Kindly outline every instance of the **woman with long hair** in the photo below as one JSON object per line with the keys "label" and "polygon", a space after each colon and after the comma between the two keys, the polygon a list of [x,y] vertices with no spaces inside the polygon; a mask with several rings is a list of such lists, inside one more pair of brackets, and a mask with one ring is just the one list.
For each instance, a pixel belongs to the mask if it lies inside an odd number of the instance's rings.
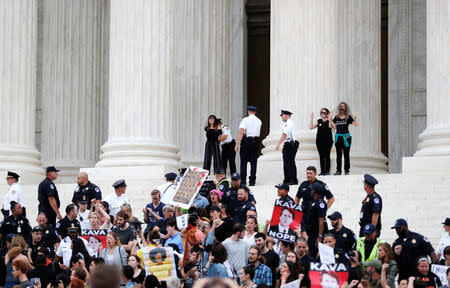
{"label": "woman with long hair", "polygon": [[255,275],[254,266],[252,265],[247,265],[242,268],[239,273],[239,279],[241,283],[240,286],[242,288],[256,288],[258,285],[253,282],[253,279]]}
{"label": "woman with long hair", "polygon": [[130,255],[128,259],[128,265],[133,268],[134,272],[132,280],[132,282],[139,283],[143,283],[145,279],[146,274],[144,269],[142,269],[141,265],[141,261],[139,257],[136,255]]}
{"label": "woman with long hair", "polygon": [[320,164],[321,172],[319,175],[330,175],[330,154],[333,143],[332,134],[332,113],[325,107],[320,110],[320,118],[313,124],[314,116],[314,112],[311,114],[310,129],[314,129],[317,128],[316,141],[316,146],[319,154],[320,160]]}
{"label": "woman with long hair", "polygon": [[351,123],[356,127],[359,125],[358,120],[357,114],[354,110],[350,116],[348,103],[342,102],[338,106],[338,111],[337,115],[333,119],[332,127],[336,130],[335,137],[336,159],[336,171],[334,175],[342,175],[342,151],[344,154],[344,165],[345,175],[349,175],[350,165],[350,149],[352,141],[352,136],[351,136],[348,128]]}
{"label": "woman with long hair", "polygon": [[388,270],[386,272],[386,280],[389,287],[395,287],[395,278],[397,275],[399,271],[396,261],[394,259],[394,253],[392,248],[390,244],[386,243],[380,243],[379,246],[378,254],[378,258],[382,263],[383,264],[388,264],[389,266]]}
{"label": "woman with long hair", "polygon": [[206,132],[206,136],[207,140],[205,146],[205,152],[203,168],[204,169],[209,171],[211,166],[211,157],[214,161],[214,169],[221,168],[222,164],[219,147],[219,137],[222,133],[220,121],[215,115],[209,115],[207,124],[204,129]]}
{"label": "woman with long hair", "polygon": [[243,238],[243,240],[247,242],[249,246],[250,247],[256,245],[254,237],[258,231],[258,223],[256,218],[252,216],[250,216],[247,218],[246,225],[246,229],[245,234]]}
{"label": "woman with long hair", "polygon": [[299,279],[301,280],[298,273],[296,269],[296,265],[292,262],[290,261],[286,261],[281,265],[280,270],[280,275],[281,275],[279,280],[277,280],[277,287],[280,287],[296,280]]}
{"label": "woman with long hair", "polygon": [[111,229],[113,225],[114,221],[114,216],[109,215],[110,209],[109,211],[109,206],[108,202],[104,201],[101,202],[96,204],[92,204],[91,209],[89,214],[89,218],[92,213],[96,212],[98,215],[101,229]]}
{"label": "woman with long hair", "polygon": [[99,256],[105,260],[105,264],[114,265],[120,267],[120,268],[127,264],[127,253],[123,247],[121,247],[120,241],[117,236],[115,232],[109,232],[106,237],[107,243],[107,247],[100,251]]}
{"label": "woman with long hair", "polygon": [[72,251],[72,256],[77,255],[79,255],[84,260],[86,267],[90,267],[91,257],[84,244],[83,240],[80,238],[74,238],[72,241],[71,245]]}
{"label": "woman with long hair", "polygon": [[137,217],[133,216],[131,205],[127,203],[126,203],[121,206],[121,210],[125,212],[128,216],[128,222],[132,227],[136,229],[136,230],[140,235],[141,228],[141,224],[142,224]]}
{"label": "woman with long hair", "polygon": [[228,257],[227,251],[225,247],[220,243],[216,242],[213,246],[210,253],[208,262],[206,265],[206,269],[208,269],[208,273],[207,276],[210,277],[221,277],[225,278],[229,276],[228,275],[226,267],[224,264]]}
{"label": "woman with long hair", "polygon": [[[6,267],[6,277],[5,288],[12,288],[20,283],[19,279],[15,279],[12,273],[13,268],[12,263],[16,260],[20,260],[24,262],[28,266],[27,272],[33,269],[33,267],[30,263],[29,258],[22,254],[27,251],[27,245],[23,237],[19,235],[14,235],[11,240],[11,245],[4,259]],[[8,241],[8,234],[6,241]]]}

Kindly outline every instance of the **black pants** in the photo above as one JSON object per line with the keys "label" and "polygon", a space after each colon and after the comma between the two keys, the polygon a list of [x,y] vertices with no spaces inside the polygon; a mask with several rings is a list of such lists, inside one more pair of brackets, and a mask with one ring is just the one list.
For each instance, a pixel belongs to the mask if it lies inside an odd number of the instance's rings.
{"label": "black pants", "polygon": [[207,140],[205,146],[205,152],[203,168],[204,169],[209,171],[211,166],[211,158],[213,158],[214,162],[213,161],[214,169],[221,168],[222,162],[221,160],[218,141],[211,141]]}
{"label": "black pants", "polygon": [[246,184],[247,168],[247,162],[250,162],[251,167],[249,180],[249,184],[255,184],[256,180],[257,164],[258,153],[259,143],[259,137],[247,137],[242,140],[240,150],[240,157],[241,161],[240,168],[240,173],[242,181],[241,184]]}
{"label": "black pants", "polygon": [[231,174],[232,174],[236,172],[235,155],[236,157],[235,147],[236,143],[234,139],[230,142],[222,145],[222,166],[226,171],[227,167],[227,162],[231,163],[230,164],[230,170]]}
{"label": "black pants", "polygon": [[330,173],[330,154],[333,143],[331,142],[323,143],[319,140],[320,141],[316,141],[316,146],[319,154],[320,160],[320,164],[321,172],[324,173]]}
{"label": "black pants", "polygon": [[283,159],[284,181],[285,183],[294,182],[298,182],[297,177],[297,170],[295,161],[295,157],[298,150],[298,141],[294,141],[296,142],[285,142],[282,151]]}
{"label": "black pants", "polygon": [[47,211],[39,211],[38,215],[40,212],[44,212],[47,218],[47,225],[49,225],[51,224],[54,228],[56,224],[56,220],[57,216],[56,214],[53,210],[49,210]]}
{"label": "black pants", "polygon": [[316,259],[318,252],[318,244],[316,243],[318,236],[318,234],[312,234],[306,233],[308,234],[308,238],[307,243],[310,255],[311,256],[315,259]]}
{"label": "black pants", "polygon": [[344,154],[344,167],[345,171],[349,171],[350,169],[350,158],[349,153],[350,155],[351,141],[351,137],[347,138],[347,139],[349,146],[345,148],[344,139],[341,137],[339,137],[337,142],[335,143],[336,153],[336,169],[337,171],[341,171],[342,165],[342,151]]}

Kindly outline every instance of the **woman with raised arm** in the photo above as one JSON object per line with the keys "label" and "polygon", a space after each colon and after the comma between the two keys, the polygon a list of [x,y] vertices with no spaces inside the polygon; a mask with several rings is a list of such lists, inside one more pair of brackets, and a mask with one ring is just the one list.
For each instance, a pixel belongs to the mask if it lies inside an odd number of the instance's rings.
{"label": "woman with raised arm", "polygon": [[203,169],[210,171],[211,162],[211,158],[213,158],[213,162],[214,170],[221,167],[222,164],[219,147],[219,137],[222,133],[220,121],[215,115],[210,115],[206,126],[204,129],[206,133],[207,140],[205,145],[205,149]]}
{"label": "woman with raised arm", "polygon": [[320,164],[321,172],[319,175],[330,175],[330,154],[333,143],[332,134],[332,113],[326,108],[322,108],[320,112],[320,119],[313,123],[314,117],[314,112],[311,114],[310,129],[314,129],[317,128],[316,141],[316,146],[319,154],[320,160]]}

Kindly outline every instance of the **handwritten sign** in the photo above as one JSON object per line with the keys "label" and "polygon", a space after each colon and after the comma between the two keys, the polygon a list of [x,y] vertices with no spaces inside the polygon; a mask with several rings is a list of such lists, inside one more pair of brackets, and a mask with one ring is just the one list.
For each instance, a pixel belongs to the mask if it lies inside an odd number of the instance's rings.
{"label": "handwritten sign", "polygon": [[208,171],[194,166],[190,166],[186,171],[183,176],[176,188],[176,190],[171,203],[185,209],[189,209],[197,195],[203,183],[206,179],[208,175]]}
{"label": "handwritten sign", "polygon": [[443,286],[444,285],[448,285],[446,273],[449,266],[432,264],[431,267],[431,272],[435,273],[439,278]]}

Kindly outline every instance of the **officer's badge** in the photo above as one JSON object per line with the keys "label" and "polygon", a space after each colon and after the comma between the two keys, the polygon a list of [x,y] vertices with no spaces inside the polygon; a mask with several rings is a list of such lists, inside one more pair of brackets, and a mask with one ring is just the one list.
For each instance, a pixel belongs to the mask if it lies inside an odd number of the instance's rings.
{"label": "officer's badge", "polygon": [[306,188],[301,189],[304,190],[306,190]]}
{"label": "officer's badge", "polygon": [[411,243],[412,241],[412,244],[416,244],[417,240],[416,242],[416,239],[412,239]]}
{"label": "officer's badge", "polygon": [[85,190],[88,190],[89,188],[90,187],[86,187]]}
{"label": "officer's badge", "polygon": [[49,230],[47,230],[46,229],[45,234],[49,234]]}
{"label": "officer's badge", "polygon": [[344,232],[343,237],[346,238],[347,236],[346,232],[345,234]]}
{"label": "officer's badge", "polygon": [[370,202],[370,199],[368,198],[367,197],[366,202]]}
{"label": "officer's badge", "polygon": [[380,202],[379,198],[374,198],[374,203],[379,204]]}
{"label": "officer's badge", "polygon": [[19,224],[23,224],[23,220],[21,220],[20,219]]}
{"label": "officer's badge", "polygon": [[52,184],[50,184],[50,188],[53,189],[55,189],[55,186]]}
{"label": "officer's badge", "polygon": [[241,208],[245,209],[245,205]]}
{"label": "officer's badge", "polygon": [[314,206],[316,204],[314,203],[313,202],[311,206]]}
{"label": "officer's badge", "polygon": [[339,257],[339,255],[337,254],[335,254],[335,258],[338,259]]}

